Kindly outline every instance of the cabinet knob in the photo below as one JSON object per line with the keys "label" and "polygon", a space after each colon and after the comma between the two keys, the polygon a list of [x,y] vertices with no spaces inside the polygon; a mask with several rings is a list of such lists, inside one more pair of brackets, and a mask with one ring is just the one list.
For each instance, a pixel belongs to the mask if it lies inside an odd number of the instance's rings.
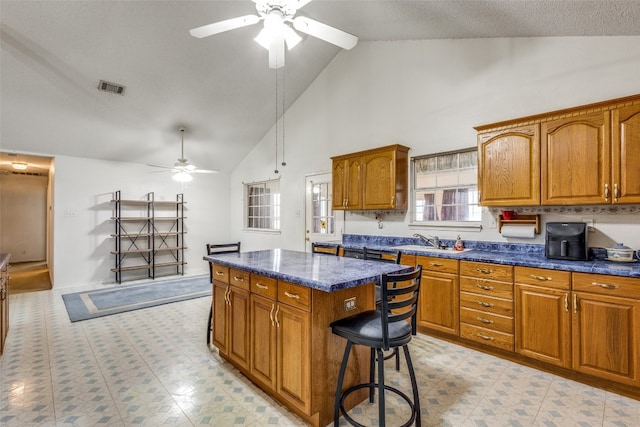
{"label": "cabinet knob", "polygon": [[267,290],[268,288],[268,286],[267,285],[263,285],[259,283],[256,283],[256,287],[258,287],[260,289]]}
{"label": "cabinet knob", "polygon": [[494,339],[493,337],[486,335],[478,333],[477,332],[476,336],[484,340],[486,340],[493,341]]}
{"label": "cabinet knob", "polygon": [[530,277],[537,280],[544,281],[551,281],[552,279],[551,277],[547,277],[536,275],[531,274]]}
{"label": "cabinet knob", "polygon": [[483,307],[493,307],[493,305],[492,303],[488,303],[481,301],[476,301],[476,305],[477,304]]}
{"label": "cabinet knob", "polygon": [[300,299],[300,296],[298,294],[294,294],[287,291],[284,292],[284,293],[287,297],[295,299]]}
{"label": "cabinet knob", "polygon": [[592,286],[601,287],[599,288],[606,289],[619,289],[620,287],[619,285],[613,284],[602,283],[596,282],[592,282]]}
{"label": "cabinet knob", "polygon": [[619,188],[617,183],[615,183],[614,186],[614,202],[618,203],[619,193]]}
{"label": "cabinet knob", "polygon": [[605,184],[604,192],[605,202],[608,202],[609,200],[609,192],[610,194],[609,185],[607,184]]}

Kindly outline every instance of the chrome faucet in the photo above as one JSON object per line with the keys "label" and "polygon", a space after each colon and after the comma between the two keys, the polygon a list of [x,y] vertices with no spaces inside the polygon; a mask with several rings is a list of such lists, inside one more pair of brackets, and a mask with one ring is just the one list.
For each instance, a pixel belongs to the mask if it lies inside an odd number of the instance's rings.
{"label": "chrome faucet", "polygon": [[436,236],[427,236],[429,237],[416,233],[412,235],[414,236],[412,237],[417,237],[421,239],[423,241],[437,249],[441,249],[441,244],[439,238]]}

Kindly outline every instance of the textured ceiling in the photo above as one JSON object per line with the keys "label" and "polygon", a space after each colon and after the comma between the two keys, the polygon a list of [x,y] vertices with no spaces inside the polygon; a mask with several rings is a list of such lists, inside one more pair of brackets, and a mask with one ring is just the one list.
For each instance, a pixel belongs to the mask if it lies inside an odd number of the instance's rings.
{"label": "textured ceiling", "polygon": [[[275,71],[268,69],[267,51],[252,40],[262,28],[260,24],[199,40],[188,35],[189,28],[256,12],[251,0],[217,1],[0,1],[1,77],[0,150],[7,152],[29,152],[170,165],[180,156],[180,126],[185,126],[185,156],[201,167],[228,171],[253,148],[275,121]],[[405,1],[345,1],[313,0],[298,13],[357,35],[361,41],[506,37],[640,35],[640,1],[529,1]],[[340,50],[329,44],[306,35],[302,43],[288,54],[285,70],[287,106],[296,99]],[[126,85],[125,96],[102,93],[96,89],[99,79]]]}

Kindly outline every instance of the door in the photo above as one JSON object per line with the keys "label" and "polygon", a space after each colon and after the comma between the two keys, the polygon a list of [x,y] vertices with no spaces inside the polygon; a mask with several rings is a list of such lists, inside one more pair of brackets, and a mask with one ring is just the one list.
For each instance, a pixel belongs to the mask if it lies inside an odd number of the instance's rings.
{"label": "door", "polygon": [[340,240],[336,235],[336,226],[334,212],[332,206],[332,177],[331,173],[323,173],[319,174],[309,175],[305,177],[305,187],[306,191],[305,202],[305,251],[311,252],[311,243],[319,241],[331,241]]}

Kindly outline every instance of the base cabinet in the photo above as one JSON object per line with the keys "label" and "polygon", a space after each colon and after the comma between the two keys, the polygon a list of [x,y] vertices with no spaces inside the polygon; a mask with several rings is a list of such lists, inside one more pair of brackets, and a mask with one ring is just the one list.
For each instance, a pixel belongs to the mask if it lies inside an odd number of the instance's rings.
{"label": "base cabinet", "polygon": [[516,318],[515,337],[515,351],[522,355],[561,367],[571,368],[571,320],[570,299],[571,273],[562,271],[523,267],[515,267],[514,271],[515,279],[515,304]]}
{"label": "base cabinet", "polygon": [[420,299],[417,320],[418,326],[454,335],[459,335],[459,285],[458,272],[459,264],[457,260],[417,256],[416,265],[422,265],[421,289],[419,295]]}

